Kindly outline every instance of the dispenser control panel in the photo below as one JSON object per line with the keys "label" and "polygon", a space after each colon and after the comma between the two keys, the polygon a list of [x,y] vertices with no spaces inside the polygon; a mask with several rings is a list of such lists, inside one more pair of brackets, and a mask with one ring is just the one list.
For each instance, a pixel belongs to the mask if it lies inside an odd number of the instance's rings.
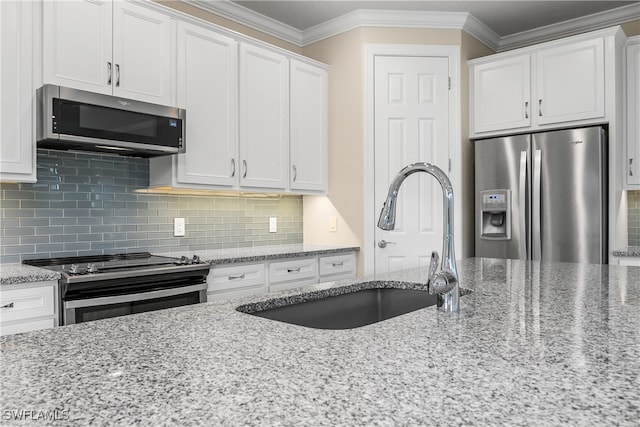
{"label": "dispenser control panel", "polygon": [[488,240],[509,240],[511,237],[511,205],[510,190],[506,189],[494,189],[481,192],[479,226],[480,224],[480,238]]}

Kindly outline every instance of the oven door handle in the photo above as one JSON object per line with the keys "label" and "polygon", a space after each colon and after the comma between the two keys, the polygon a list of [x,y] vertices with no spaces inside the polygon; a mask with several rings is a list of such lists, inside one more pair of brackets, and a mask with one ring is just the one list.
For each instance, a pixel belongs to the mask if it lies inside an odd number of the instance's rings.
{"label": "oven door handle", "polygon": [[138,293],[85,299],[64,301],[64,308],[69,309],[122,303],[152,299],[183,294],[207,289],[207,283],[203,283],[199,284],[173,288],[153,291]]}

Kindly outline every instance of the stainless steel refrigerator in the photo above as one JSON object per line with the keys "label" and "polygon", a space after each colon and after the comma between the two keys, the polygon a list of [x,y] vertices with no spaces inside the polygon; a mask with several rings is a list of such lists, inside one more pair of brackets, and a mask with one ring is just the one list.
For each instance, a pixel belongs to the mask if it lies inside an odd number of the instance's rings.
{"label": "stainless steel refrigerator", "polygon": [[476,217],[475,250],[476,256],[483,257],[593,263],[607,264],[607,145],[605,129],[598,126],[479,140],[475,140],[475,213]]}

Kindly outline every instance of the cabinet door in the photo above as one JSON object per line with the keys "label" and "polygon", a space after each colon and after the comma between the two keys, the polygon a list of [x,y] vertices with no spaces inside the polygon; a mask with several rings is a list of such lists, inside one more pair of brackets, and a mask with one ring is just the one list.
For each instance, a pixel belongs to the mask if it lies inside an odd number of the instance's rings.
{"label": "cabinet door", "polygon": [[237,41],[196,25],[180,22],[178,29],[178,106],[187,110],[186,133],[186,153],[178,155],[177,182],[185,183],[232,186],[238,182],[237,145]]}
{"label": "cabinet door", "polygon": [[115,1],[113,9],[113,95],[164,105],[175,105],[175,101],[172,91],[172,65],[174,61],[172,54],[175,41],[175,26],[170,17],[161,13],[136,4],[122,1]]}
{"label": "cabinet door", "polygon": [[33,85],[33,2],[0,1],[0,150],[0,180],[23,182],[36,182],[35,136],[33,132],[34,102],[35,93]]}
{"label": "cabinet door", "polygon": [[604,117],[604,39],[596,39],[540,50],[537,54],[537,120],[539,124],[546,124]]}
{"label": "cabinet door", "polygon": [[290,189],[295,190],[304,190],[327,191],[327,74],[325,70],[294,60],[290,60],[290,157]]}
{"label": "cabinet door", "polygon": [[626,87],[625,91],[626,97],[626,132],[627,160],[626,170],[627,184],[632,185],[640,185],[640,120],[637,119],[640,114],[640,38],[637,43],[626,46]]}
{"label": "cabinet door", "polygon": [[240,98],[240,125],[239,129],[240,149],[240,186],[285,189],[288,181],[289,90],[288,61],[285,56],[259,47],[240,43],[240,80],[239,84]]}
{"label": "cabinet door", "polygon": [[43,1],[43,82],[47,83],[100,93],[111,94],[113,81],[112,44],[112,0],[103,1],[97,0],[81,0],[79,1]]}
{"label": "cabinet door", "polygon": [[472,116],[474,120],[474,129],[476,133],[506,129],[510,129],[530,126],[531,122],[530,105],[530,58],[529,54],[477,65],[472,68]]}

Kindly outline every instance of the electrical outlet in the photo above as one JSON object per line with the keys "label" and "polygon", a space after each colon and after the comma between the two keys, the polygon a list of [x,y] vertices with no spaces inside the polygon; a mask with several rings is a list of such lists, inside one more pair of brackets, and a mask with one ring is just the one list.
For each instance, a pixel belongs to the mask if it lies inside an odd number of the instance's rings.
{"label": "electrical outlet", "polygon": [[270,217],[269,220],[269,232],[272,233],[276,233],[277,231],[277,217]]}
{"label": "electrical outlet", "polygon": [[329,232],[337,232],[337,216],[332,216],[329,216]]}
{"label": "electrical outlet", "polygon": [[174,218],[174,236],[177,237],[184,237],[186,234],[185,218]]}

